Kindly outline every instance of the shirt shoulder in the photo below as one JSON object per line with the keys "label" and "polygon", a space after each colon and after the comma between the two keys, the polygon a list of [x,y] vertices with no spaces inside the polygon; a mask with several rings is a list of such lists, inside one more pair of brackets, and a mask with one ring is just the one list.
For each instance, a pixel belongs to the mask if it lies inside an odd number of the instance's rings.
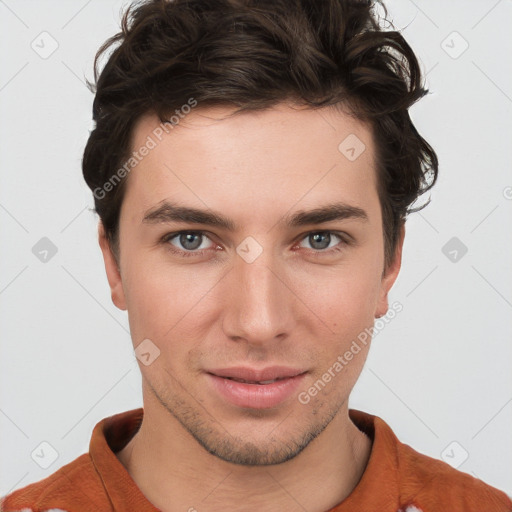
{"label": "shirt shoulder", "polygon": [[368,462],[360,481],[349,497],[331,512],[350,512],[357,510],[388,512],[512,512],[512,501],[505,493],[468,474],[454,468],[445,462],[420,453],[398,439],[389,425],[379,417],[358,410],[350,410],[350,416],[355,425],[372,440],[372,448]]}
{"label": "shirt shoulder", "polygon": [[[83,454],[44,479],[21,488],[0,499],[0,512],[92,512],[112,512],[111,507],[100,478],[95,469],[89,454]],[[69,503],[73,503],[73,510],[69,510]]]}
{"label": "shirt shoulder", "polygon": [[401,502],[416,507],[423,512],[431,512],[442,510],[473,512],[512,512],[512,501],[505,493],[466,473],[458,470],[446,463],[418,452],[408,445],[397,441],[396,448],[398,477],[400,485]]}

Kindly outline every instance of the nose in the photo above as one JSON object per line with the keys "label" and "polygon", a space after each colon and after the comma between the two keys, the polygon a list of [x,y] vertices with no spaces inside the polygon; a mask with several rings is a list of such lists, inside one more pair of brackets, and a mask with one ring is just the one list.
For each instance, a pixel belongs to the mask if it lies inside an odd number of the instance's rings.
{"label": "nose", "polygon": [[294,311],[296,298],[290,288],[285,270],[282,265],[278,265],[270,250],[264,252],[254,261],[249,263],[242,258],[237,256],[235,262],[225,286],[226,297],[223,321],[223,328],[226,335],[233,340],[238,341],[243,340],[254,345],[262,345],[274,342],[288,337],[292,330],[294,323]]}

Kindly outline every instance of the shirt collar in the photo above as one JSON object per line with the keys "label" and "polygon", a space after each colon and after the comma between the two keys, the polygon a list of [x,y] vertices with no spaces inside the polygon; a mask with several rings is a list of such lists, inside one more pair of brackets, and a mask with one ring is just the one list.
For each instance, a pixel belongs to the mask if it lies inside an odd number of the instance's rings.
{"label": "shirt collar", "polygon": [[143,416],[143,407],[114,415],[100,421],[95,427],[92,434],[89,449],[90,455],[110,500],[113,508],[117,512],[129,512],[135,510],[139,512],[160,512],[147,499],[142,493],[115,454],[124,447],[140,428]]}
{"label": "shirt collar", "polygon": [[397,512],[400,508],[400,494],[398,470],[398,452],[397,447],[399,442],[389,426],[379,417],[358,410],[352,409],[348,411],[350,418],[356,426],[372,440],[372,448],[366,468],[360,480],[349,496],[340,504],[328,512],[351,512],[355,510],[367,511],[374,510],[381,512]]}
{"label": "shirt collar", "polygon": [[[398,440],[388,425],[380,418],[351,408],[348,415],[355,425],[372,440],[371,453],[365,470],[359,482],[350,495],[342,503],[326,512],[349,512],[355,510],[379,510],[379,512],[397,512],[400,507],[400,495],[398,471]],[[135,510],[139,512],[159,512],[142,493],[115,454],[123,448],[139,429],[143,418],[143,407],[114,415],[100,421],[94,428],[89,447],[90,456],[99,474],[114,510],[121,512],[127,512]]]}

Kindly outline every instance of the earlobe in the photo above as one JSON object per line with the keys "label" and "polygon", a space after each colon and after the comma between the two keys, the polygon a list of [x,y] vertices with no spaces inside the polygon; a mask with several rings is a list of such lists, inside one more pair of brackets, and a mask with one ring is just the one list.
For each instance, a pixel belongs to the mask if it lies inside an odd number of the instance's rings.
{"label": "earlobe", "polygon": [[396,245],[393,259],[388,266],[385,271],[382,278],[379,301],[375,313],[375,318],[379,318],[383,316],[387,313],[389,307],[388,294],[395,281],[398,276],[401,266],[402,252],[405,233],[405,222],[401,228],[399,238]]}
{"label": "earlobe", "polygon": [[127,310],[122,280],[119,268],[106,235],[102,222],[100,221],[98,225],[98,240],[103,256],[106,273],[111,292],[112,303],[121,310]]}

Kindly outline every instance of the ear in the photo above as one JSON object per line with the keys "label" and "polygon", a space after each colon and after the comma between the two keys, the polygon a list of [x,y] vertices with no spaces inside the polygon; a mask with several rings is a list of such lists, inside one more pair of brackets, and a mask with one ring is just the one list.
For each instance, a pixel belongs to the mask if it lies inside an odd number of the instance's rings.
{"label": "ear", "polygon": [[100,221],[98,225],[98,240],[103,256],[106,273],[111,292],[111,297],[114,304],[121,310],[127,310],[126,303],[120,271],[105,232],[102,222]]}
{"label": "ear", "polygon": [[394,254],[393,260],[388,265],[383,274],[381,284],[380,295],[375,314],[375,318],[379,318],[383,316],[387,313],[389,307],[388,298],[388,294],[398,275],[401,267],[402,252],[405,233],[405,222],[401,228]]}

